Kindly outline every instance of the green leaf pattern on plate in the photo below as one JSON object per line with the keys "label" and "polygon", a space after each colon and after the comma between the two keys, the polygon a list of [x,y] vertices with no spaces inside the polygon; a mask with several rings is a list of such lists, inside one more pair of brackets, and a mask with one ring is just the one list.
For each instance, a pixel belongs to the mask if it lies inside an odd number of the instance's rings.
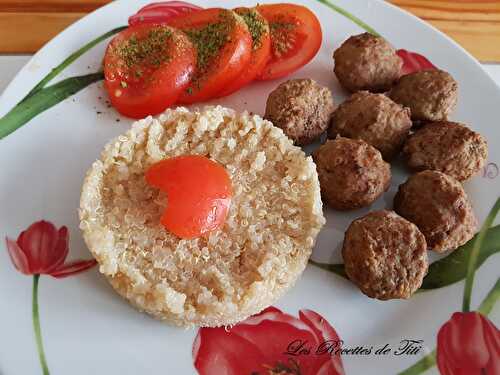
{"label": "green leaf pattern on plate", "polygon": [[73,53],[47,75],[28,93],[24,99],[0,119],[0,139],[4,138],[28,122],[39,114],[50,108],[95,82],[104,79],[103,72],[98,72],[81,76],[72,77],[68,78],[49,87],[45,87],[49,82],[86,52],[102,41],[127,27],[123,26],[114,29],[102,35],[88,43]]}
{"label": "green leaf pattern on plate", "polygon": [[[436,289],[448,286],[465,279],[467,275],[468,264],[473,246],[478,234],[471,239],[471,240],[447,256],[437,261],[430,265],[428,273],[424,279],[421,291]],[[500,224],[488,229],[485,236],[477,258],[476,268],[478,268],[491,256],[500,252]],[[325,270],[332,272],[347,279],[343,264],[329,264],[316,262],[311,260],[310,263]]]}

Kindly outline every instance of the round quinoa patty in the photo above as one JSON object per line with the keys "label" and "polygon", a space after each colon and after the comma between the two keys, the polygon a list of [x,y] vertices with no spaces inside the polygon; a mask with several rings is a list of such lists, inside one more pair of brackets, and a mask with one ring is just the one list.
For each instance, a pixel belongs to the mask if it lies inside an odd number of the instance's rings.
{"label": "round quinoa patty", "polygon": [[[317,235],[324,223],[318,178],[314,163],[277,128],[258,116],[243,114],[219,106],[206,108],[200,112],[190,112],[184,108],[168,110],[157,119],[150,117],[136,122],[128,132],[111,141],[105,148],[100,159],[93,164],[85,179],[80,204],[80,224],[86,244],[99,263],[100,269],[117,291],[139,309],[180,326],[222,326],[236,323],[272,304],[293,285],[305,268]],[[186,154],[204,155],[222,164],[231,177],[233,193],[230,211],[223,227],[207,236],[191,240],[181,239],[166,231],[159,221],[167,203],[167,196],[145,183],[144,172],[153,164],[165,158]]]}

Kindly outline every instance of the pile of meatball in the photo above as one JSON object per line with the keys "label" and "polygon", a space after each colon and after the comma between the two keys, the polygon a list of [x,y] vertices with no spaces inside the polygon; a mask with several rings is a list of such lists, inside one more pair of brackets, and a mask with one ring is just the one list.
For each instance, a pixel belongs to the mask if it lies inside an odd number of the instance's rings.
{"label": "pile of meatball", "polygon": [[373,212],[352,222],[345,234],[342,252],[347,275],[367,296],[382,300],[408,298],[419,289],[428,270],[427,249],[440,253],[455,250],[473,237],[478,224],[468,197],[461,184],[480,171],[487,160],[488,149],[486,140],[465,125],[447,120],[458,102],[458,84],[450,74],[441,70],[428,70],[402,75],[403,62],[391,45],[383,38],[367,33],[351,37],[334,52],[335,74],[342,87],[353,95],[336,108],[330,90],[309,79],[294,79],[280,84],[270,95],[267,101],[265,117],[279,127],[298,145],[306,145],[318,140],[326,131],[328,140],[312,153],[317,167],[323,200],[333,209],[345,211],[369,206],[389,189],[391,178],[391,162],[400,154],[413,174],[400,187],[394,199],[394,211],[385,210]]}

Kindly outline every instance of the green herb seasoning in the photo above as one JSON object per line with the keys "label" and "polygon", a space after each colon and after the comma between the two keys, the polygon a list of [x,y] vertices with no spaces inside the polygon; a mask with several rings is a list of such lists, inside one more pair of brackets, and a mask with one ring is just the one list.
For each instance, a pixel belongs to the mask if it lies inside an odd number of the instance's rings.
{"label": "green herb seasoning", "polygon": [[230,35],[235,23],[235,18],[232,16],[230,11],[221,11],[217,22],[210,23],[198,29],[189,29],[183,30],[188,36],[197,49],[197,71],[196,75],[198,77],[207,71],[210,66],[214,62],[214,58],[218,56],[219,52],[226,43],[230,41]]}
{"label": "green herb seasoning", "polygon": [[257,49],[261,46],[262,40],[263,35],[269,32],[266,20],[254,9],[245,9],[237,12],[244,20],[248,28],[252,38],[252,43],[253,51]]}
{"label": "green herb seasoning", "polygon": [[270,24],[270,29],[272,42],[272,46],[273,52],[276,56],[280,56],[286,53],[290,47],[293,42],[293,33],[291,33],[297,26],[289,21],[277,19],[278,20],[273,20]]}
{"label": "green herb seasoning", "polygon": [[169,52],[169,43],[172,38],[172,32],[169,27],[160,26],[149,31],[145,37],[139,39],[135,34],[127,40],[120,44],[117,48],[118,55],[123,61],[128,68],[137,67],[134,74],[139,78],[142,74],[141,65],[147,65],[157,67],[170,59]]}

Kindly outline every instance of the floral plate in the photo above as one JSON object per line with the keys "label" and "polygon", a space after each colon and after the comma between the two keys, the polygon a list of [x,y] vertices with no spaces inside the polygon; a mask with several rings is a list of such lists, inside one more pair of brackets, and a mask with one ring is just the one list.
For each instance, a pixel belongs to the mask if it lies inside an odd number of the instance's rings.
{"label": "floral plate", "polygon": [[[470,55],[441,33],[416,18],[384,2],[375,0],[302,0],[320,19],[323,30],[323,46],[314,60],[292,76],[309,77],[331,88],[338,103],[346,98],[333,73],[332,53],[348,36],[365,31],[381,34],[398,48],[415,51],[427,57],[435,65],[450,72],[460,84],[459,106],[453,119],[468,124],[489,140],[490,158],[484,171],[465,185],[484,230],[469,243],[431,266],[421,291],[408,301],[381,302],[364,297],[344,276],[339,251],[345,229],[352,220],[366,213],[368,209],[342,214],[325,208],[327,223],[318,240],[311,263],[296,286],[273,307],[231,328],[184,330],[154,320],[134,310],[115,293],[94,266],[78,228],[77,211],[83,175],[109,139],[127,130],[131,123],[108,106],[99,71],[106,43],[101,42],[148,1],[123,1],[112,2],[74,24],[42,48],[21,71],[0,98],[0,235],[6,239],[0,252],[0,374],[197,374],[207,375],[294,374],[419,374],[423,373],[462,374],[500,374],[500,314],[495,304],[500,296],[499,268],[500,226],[495,226],[494,217],[500,205],[494,205],[499,196],[500,128],[496,126],[500,115],[500,90]],[[279,82],[257,82],[229,97],[210,102],[262,114],[267,95]],[[397,186],[408,177],[404,167],[395,165],[392,187],[371,209],[390,208]],[[195,0],[202,7],[254,5],[254,0]],[[426,60],[410,53],[414,66]]]}

